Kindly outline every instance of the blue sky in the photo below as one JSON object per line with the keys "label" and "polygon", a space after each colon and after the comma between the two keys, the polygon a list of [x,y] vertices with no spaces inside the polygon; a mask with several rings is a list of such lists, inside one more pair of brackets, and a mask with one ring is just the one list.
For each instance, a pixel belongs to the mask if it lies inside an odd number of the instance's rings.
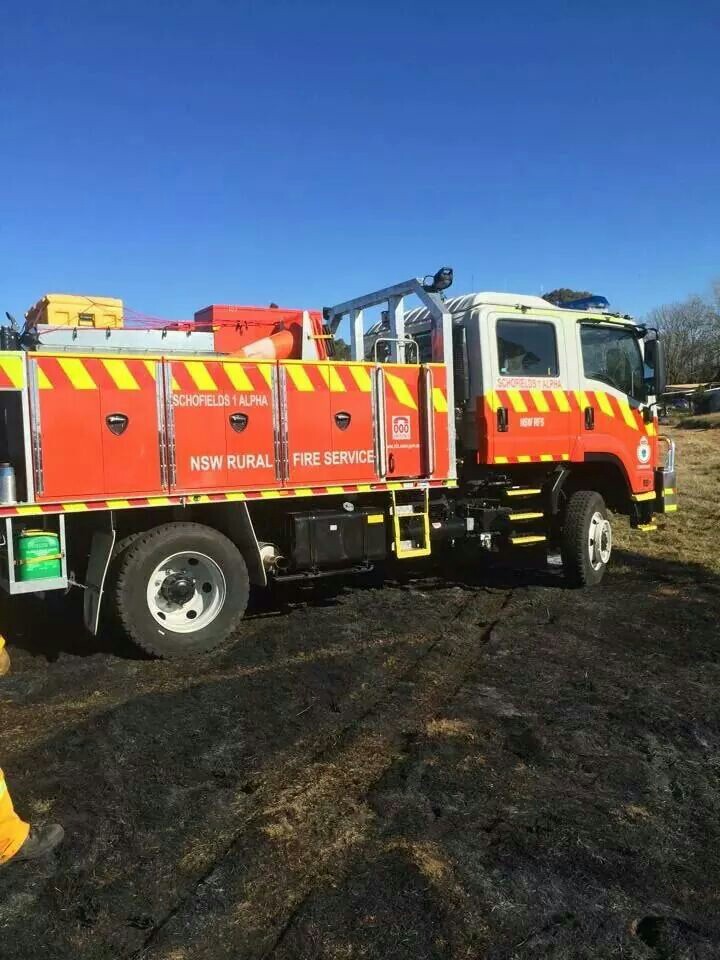
{"label": "blue sky", "polygon": [[720,276],[720,5],[708,2],[445,3],[207,0],[5,2],[2,16],[3,52],[0,64],[0,302],[20,314],[44,292],[115,294],[136,310],[170,318],[186,317],[210,302],[321,306],[450,263],[456,270],[455,292],[489,289],[534,293],[564,284],[606,294],[614,305],[639,315],[656,304],[704,291]]}

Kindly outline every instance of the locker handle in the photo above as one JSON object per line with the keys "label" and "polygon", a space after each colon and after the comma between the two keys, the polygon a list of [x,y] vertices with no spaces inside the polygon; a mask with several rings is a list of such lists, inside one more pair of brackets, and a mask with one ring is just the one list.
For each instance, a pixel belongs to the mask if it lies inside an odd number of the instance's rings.
{"label": "locker handle", "polygon": [[497,410],[497,428],[498,432],[508,432],[509,427],[508,414],[508,409],[505,407],[499,407]]}
{"label": "locker handle", "polygon": [[249,420],[248,414],[240,413],[234,413],[229,416],[229,421],[232,428],[235,432],[242,432],[247,427]]}
{"label": "locker handle", "polygon": [[120,413],[112,413],[105,416],[106,424],[111,433],[119,437],[126,429],[130,420],[127,415]]}
{"label": "locker handle", "polygon": [[594,414],[594,407],[586,407],[584,411],[585,428],[588,430],[594,430],[595,423]]}

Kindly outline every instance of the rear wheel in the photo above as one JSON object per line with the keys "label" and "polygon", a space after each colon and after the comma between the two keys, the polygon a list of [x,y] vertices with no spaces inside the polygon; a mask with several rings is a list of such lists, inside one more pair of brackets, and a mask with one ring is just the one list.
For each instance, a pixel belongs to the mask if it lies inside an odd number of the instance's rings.
{"label": "rear wheel", "polygon": [[240,552],[230,540],[215,529],[197,523],[166,523],[133,538],[118,557],[113,596],[116,616],[128,637],[141,648],[157,657],[172,658],[207,652],[222,643],[236,628],[246,609],[249,593],[247,568]]}
{"label": "rear wheel", "polygon": [[565,577],[569,584],[577,587],[597,585],[602,580],[612,552],[612,529],[605,503],[601,495],[595,491],[577,491],[570,496],[565,513],[562,532],[561,549]]}

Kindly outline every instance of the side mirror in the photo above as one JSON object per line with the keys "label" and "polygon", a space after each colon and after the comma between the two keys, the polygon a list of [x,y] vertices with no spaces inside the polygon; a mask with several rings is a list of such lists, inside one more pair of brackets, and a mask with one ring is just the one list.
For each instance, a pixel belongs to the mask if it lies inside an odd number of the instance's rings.
{"label": "side mirror", "polygon": [[645,363],[653,372],[653,380],[652,385],[655,396],[658,397],[665,392],[666,385],[665,358],[664,345],[661,339],[657,338],[645,342]]}

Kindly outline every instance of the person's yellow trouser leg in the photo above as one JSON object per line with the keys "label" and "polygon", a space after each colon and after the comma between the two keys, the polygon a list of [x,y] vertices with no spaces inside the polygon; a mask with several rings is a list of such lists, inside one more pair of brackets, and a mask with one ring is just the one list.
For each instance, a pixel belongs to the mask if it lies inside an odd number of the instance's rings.
{"label": "person's yellow trouser leg", "polygon": [[25,823],[15,812],[10,795],[7,788],[2,770],[0,770],[0,863],[4,863],[15,855],[26,840],[29,830],[29,824]]}

